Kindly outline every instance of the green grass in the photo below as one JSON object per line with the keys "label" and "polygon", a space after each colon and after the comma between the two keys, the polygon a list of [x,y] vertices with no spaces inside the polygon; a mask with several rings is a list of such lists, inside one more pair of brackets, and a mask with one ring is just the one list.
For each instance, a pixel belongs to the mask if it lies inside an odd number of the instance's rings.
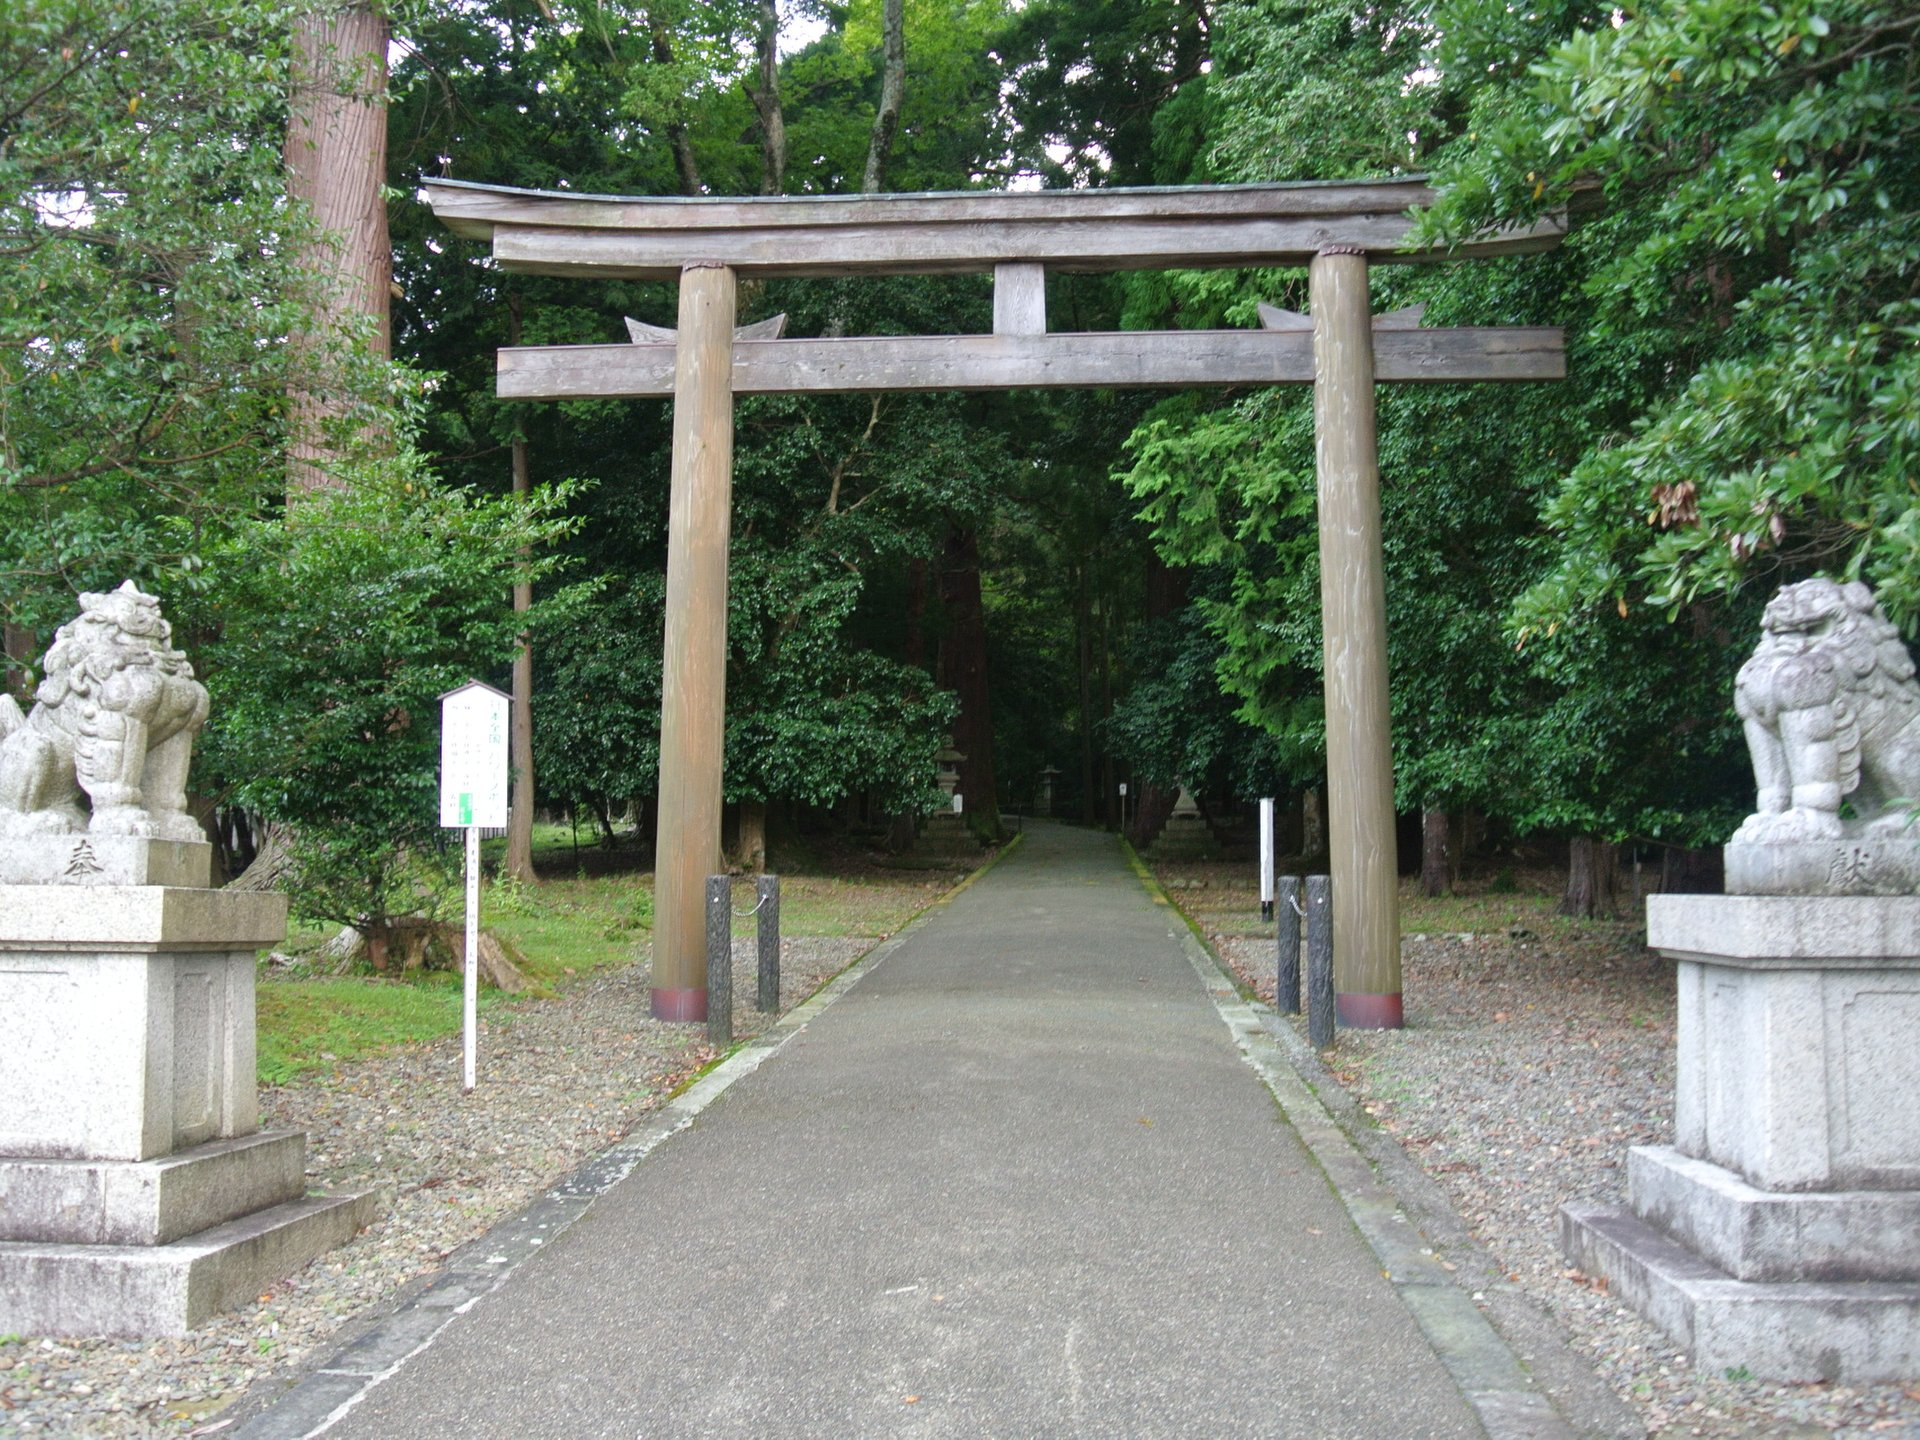
{"label": "green grass", "polygon": [[[459,1031],[463,1022],[461,978],[448,972],[426,972],[401,981],[361,977],[291,980],[262,980],[257,987],[257,1068],[261,1084],[282,1084],[310,1071],[328,1069],[336,1062],[401,1045],[428,1042]],[[495,1010],[505,998],[486,992],[479,1001],[483,1014]]]}
{"label": "green grass", "polygon": [[648,936],[653,911],[652,875],[616,875],[593,879],[548,880],[532,887],[488,886],[482,893],[480,922],[517,947],[525,958],[524,972],[541,991],[564,985],[577,976],[630,963]]}
{"label": "green grass", "polygon": [[[417,971],[400,978],[357,975],[330,977],[263,976],[258,985],[258,1074],[263,1084],[278,1084],[399,1045],[426,1043],[459,1033],[462,1023],[460,975],[449,971]],[[520,950],[533,991],[518,999],[483,990],[480,1007],[496,1022],[598,970],[632,964],[649,938],[653,912],[652,875],[617,872],[592,878],[548,879],[533,887],[490,882],[481,891],[481,923]],[[784,935],[874,937],[891,934],[953,886],[952,872],[879,872],[855,876],[798,875],[782,877],[782,930]],[[331,932],[299,931],[286,947],[295,954],[311,953]],[[754,881],[741,878],[734,887],[735,911],[749,911],[754,905]],[[758,922],[753,916],[736,915],[735,934],[752,935]]]}
{"label": "green grass", "polygon": [[[1621,921],[1591,921],[1558,915],[1562,876],[1526,871],[1508,887],[1486,879],[1468,883],[1451,896],[1426,897],[1416,876],[1401,879],[1399,890],[1402,933],[1467,933],[1503,935],[1518,927],[1544,940],[1574,938],[1628,924],[1632,907],[1623,901]],[[1260,918],[1255,874],[1253,865],[1187,865],[1159,867],[1175,903],[1213,933],[1239,937],[1270,934],[1273,923]],[[1190,883],[1199,877],[1206,880],[1204,887]]]}
{"label": "green grass", "polygon": [[[369,975],[308,978],[262,978],[258,984],[257,1065],[260,1083],[275,1084],[400,1045],[426,1043],[459,1033],[462,1027],[462,977],[454,971],[416,971],[398,979]],[[530,889],[490,886],[482,890],[481,923],[520,949],[533,990],[521,1000],[483,989],[479,1007],[491,1020],[506,1020],[517,1006],[539,998],[592,971],[633,961],[651,915],[650,877],[618,876],[595,881],[552,881]],[[306,951],[327,936],[316,931],[295,936],[295,950]]]}
{"label": "green grass", "polygon": [[[781,878],[781,927],[787,935],[875,937],[893,934],[958,881],[952,871],[925,872],[903,871],[864,875],[853,880],[821,875],[801,875]],[[754,902],[751,884],[736,885],[735,910],[749,909]],[[755,921],[741,920],[735,926],[751,928]]]}

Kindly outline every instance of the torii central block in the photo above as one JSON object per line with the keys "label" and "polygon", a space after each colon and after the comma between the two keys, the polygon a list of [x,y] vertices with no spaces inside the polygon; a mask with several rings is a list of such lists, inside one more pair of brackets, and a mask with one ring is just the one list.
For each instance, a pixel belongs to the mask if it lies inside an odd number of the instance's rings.
{"label": "torii central block", "polygon": [[[1420,178],[1375,181],[1144,189],[746,198],[605,197],[428,180],[422,187],[437,217],[462,236],[489,240],[501,269],[548,275],[681,281],[677,335],[625,345],[508,348],[499,352],[499,395],[511,399],[674,398],[652,1008],[661,1019],[704,1020],[704,879],[719,857],[733,398],[736,394],[1310,383],[1314,384],[1337,1004],[1342,1025],[1385,1028],[1401,1024],[1397,865],[1387,695],[1385,595],[1374,406],[1375,382],[1548,380],[1564,377],[1562,332],[1547,328],[1422,329],[1411,314],[1371,315],[1369,264],[1547,250],[1564,232],[1556,221],[1471,242],[1448,254],[1405,250],[1413,209],[1436,198]],[[992,335],[794,339],[735,336],[737,278],[970,272],[995,275]],[[1269,310],[1255,331],[1049,333],[1045,313],[1045,272],[1308,265],[1311,318]]]}

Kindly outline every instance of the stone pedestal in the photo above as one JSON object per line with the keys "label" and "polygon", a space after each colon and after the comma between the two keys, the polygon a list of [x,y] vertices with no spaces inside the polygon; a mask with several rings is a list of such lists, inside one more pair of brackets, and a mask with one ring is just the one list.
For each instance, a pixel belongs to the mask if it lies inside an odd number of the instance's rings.
{"label": "stone pedestal", "polygon": [[1562,1211],[1562,1243],[1569,1257],[1693,1350],[1696,1364],[1710,1370],[1743,1367],[1759,1377],[1791,1381],[1883,1381],[1920,1376],[1920,995],[1920,897],[1738,895],[1653,897],[1649,902],[1649,943],[1680,964],[1674,1147],[1638,1147],[1629,1154],[1629,1209],[1574,1205]]}
{"label": "stone pedestal", "polygon": [[971,858],[979,855],[981,848],[980,839],[967,824],[963,814],[951,811],[937,811],[925,818],[915,842],[915,853],[931,857]]}
{"label": "stone pedestal", "polygon": [[1217,840],[1189,790],[1182,786],[1174,808],[1162,830],[1149,848],[1149,855],[1156,860],[1205,860],[1218,858],[1221,850]]}
{"label": "stone pedestal", "polygon": [[[303,1134],[258,1132],[255,1070],[254,951],[285,936],[284,897],[206,890],[206,846],[132,841],[89,849],[98,863],[198,882],[192,885],[69,883],[0,884],[0,1007],[8,1034],[0,1050],[0,1332],[145,1336],[183,1332],[349,1237],[373,1218],[371,1196],[307,1197]],[[64,871],[70,839],[55,836],[44,849]],[[16,849],[15,866],[35,863]]]}

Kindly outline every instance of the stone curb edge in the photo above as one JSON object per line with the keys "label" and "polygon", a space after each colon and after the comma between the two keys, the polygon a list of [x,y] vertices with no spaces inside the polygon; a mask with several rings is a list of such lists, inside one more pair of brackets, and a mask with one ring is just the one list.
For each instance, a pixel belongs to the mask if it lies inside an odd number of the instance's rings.
{"label": "stone curb edge", "polygon": [[[1403,1175],[1384,1181],[1372,1161],[1322,1101],[1311,1080],[1333,1083],[1307,1044],[1266,1005],[1248,998],[1197,932],[1190,917],[1170,899],[1130,844],[1126,857],[1147,890],[1181,917],[1183,950],[1247,1064],[1256,1071],[1324,1174],[1398,1295],[1491,1440],[1573,1440],[1577,1437],[1637,1437],[1645,1433],[1622,1403],[1586,1371],[1583,1424],[1571,1425],[1479,1304],[1488,1291],[1471,1296],[1439,1258],[1438,1248],[1472,1247],[1479,1263],[1470,1267],[1474,1282],[1499,1274],[1444,1197],[1410,1159],[1400,1158],[1428,1195],[1413,1219],[1401,1198]],[[1544,1316],[1524,1315],[1537,1366],[1541,1349],[1566,1349]],[[1427,1235],[1436,1210],[1453,1222],[1443,1242]],[[1568,1353],[1553,1368],[1564,1372],[1580,1364]]]}
{"label": "stone curb edge", "polygon": [[[629,1175],[652,1150],[689,1125],[735,1083],[758,1069],[955,898],[1020,846],[1022,831],[958,884],[934,899],[899,929],[841,970],[759,1036],[746,1040],[644,1120],[628,1136],[590,1160],[520,1210],[455,1252],[443,1271],[417,1288],[403,1288],[393,1309],[268,1399],[242,1398],[232,1417],[194,1432],[211,1435],[237,1423],[230,1440],[312,1440],[345,1418],[368,1394],[435,1343],[447,1326],[505,1283],[514,1271],[582,1216],[597,1198]],[[257,1387],[264,1391],[275,1384],[270,1376]]]}

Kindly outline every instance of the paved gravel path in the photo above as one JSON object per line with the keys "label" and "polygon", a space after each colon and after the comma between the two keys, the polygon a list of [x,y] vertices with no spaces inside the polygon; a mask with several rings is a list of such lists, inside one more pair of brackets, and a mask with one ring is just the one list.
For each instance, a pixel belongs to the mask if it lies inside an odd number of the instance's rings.
{"label": "paved gravel path", "polygon": [[1237,1048],[1190,960],[1184,926],[1137,881],[1109,836],[1048,826],[904,940],[888,959],[523,1264],[373,1388],[326,1433],[340,1440],[388,1436],[1018,1435],[1464,1437],[1481,1433],[1474,1416],[1316,1163]]}
{"label": "paved gravel path", "polygon": [[[1653,1436],[1920,1438],[1920,1387],[1770,1386],[1693,1373],[1664,1338],[1566,1268],[1553,1246],[1552,1213],[1565,1198],[1616,1199],[1626,1145],[1667,1139],[1671,1099],[1672,981],[1624,928],[1578,944],[1520,934],[1409,935],[1405,948],[1410,1028],[1395,1035],[1343,1034],[1331,1074],[1306,1061],[1321,1096],[1357,1130],[1419,1166],[1461,1217],[1461,1233],[1490,1251],[1482,1294],[1496,1315],[1520,1302],[1571,1337]],[[696,1059],[697,1035],[643,1020],[648,979],[644,959],[633,969],[600,977],[488,1031],[486,1086],[463,1102],[445,1078],[458,1073],[458,1041],[344,1066],[332,1080],[264,1093],[269,1123],[313,1126],[315,1184],[365,1180],[369,1155],[382,1154],[396,1203],[382,1224],[250,1306],[182,1340],[150,1343],[63,1342],[0,1336],[0,1435],[121,1437],[220,1433],[238,1397],[260,1395],[443,1273],[446,1256],[655,1112],[661,1090]],[[789,996],[805,993],[873,941],[789,940],[786,963]],[[1215,937],[1218,949],[1259,986],[1271,987],[1271,947],[1259,940]],[[742,968],[735,993],[750,995],[752,980]],[[1472,1263],[1459,1249],[1445,1263]]]}

